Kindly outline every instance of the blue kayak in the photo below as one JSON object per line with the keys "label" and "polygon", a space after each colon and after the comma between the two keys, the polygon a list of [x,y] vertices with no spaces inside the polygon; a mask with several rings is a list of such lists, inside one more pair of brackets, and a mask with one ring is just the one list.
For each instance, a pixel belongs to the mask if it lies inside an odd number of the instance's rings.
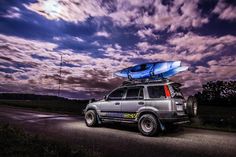
{"label": "blue kayak", "polygon": [[168,78],[180,72],[184,71],[188,69],[188,67],[182,66],[181,68],[181,61],[168,61],[164,62],[155,62],[142,64],[136,65],[132,67],[126,68],[119,71],[115,72],[115,75],[126,78],[133,79],[151,79],[149,78],[155,79]]}

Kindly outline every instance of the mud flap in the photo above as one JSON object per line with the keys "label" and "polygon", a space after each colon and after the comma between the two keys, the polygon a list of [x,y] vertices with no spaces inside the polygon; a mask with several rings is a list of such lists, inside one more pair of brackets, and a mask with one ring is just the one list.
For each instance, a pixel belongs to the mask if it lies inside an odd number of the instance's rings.
{"label": "mud flap", "polygon": [[101,124],[102,123],[98,115],[99,114],[96,114],[97,118],[98,124]]}
{"label": "mud flap", "polygon": [[163,125],[159,119],[158,117],[158,121],[160,125],[161,130],[164,131],[166,129],[164,125]]}

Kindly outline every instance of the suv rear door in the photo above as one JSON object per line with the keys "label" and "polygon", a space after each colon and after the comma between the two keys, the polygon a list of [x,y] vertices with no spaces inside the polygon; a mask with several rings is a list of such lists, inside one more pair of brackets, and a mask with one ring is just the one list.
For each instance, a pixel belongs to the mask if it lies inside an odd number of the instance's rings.
{"label": "suv rear door", "polygon": [[165,88],[168,86],[166,85],[148,85],[147,87],[148,95],[148,99],[146,101],[146,105],[148,106],[152,106],[156,108],[157,109],[162,112],[162,111],[166,112],[172,110],[171,105],[171,99],[169,97],[170,93],[167,92]]}
{"label": "suv rear door", "polygon": [[169,86],[170,92],[172,97],[174,100],[174,104],[176,104],[175,106],[177,113],[182,114],[180,113],[184,114],[184,110],[186,109],[186,106],[184,106],[185,101],[182,93],[180,88],[180,84],[174,83],[170,85]]}
{"label": "suv rear door", "polygon": [[123,114],[123,118],[128,119],[134,119],[136,117],[136,113],[138,109],[144,105],[145,105],[143,99],[144,99],[143,92],[143,87],[141,86],[137,86],[139,87],[131,87],[127,88],[126,97],[125,95],[125,100],[122,102],[121,107],[121,111]]}

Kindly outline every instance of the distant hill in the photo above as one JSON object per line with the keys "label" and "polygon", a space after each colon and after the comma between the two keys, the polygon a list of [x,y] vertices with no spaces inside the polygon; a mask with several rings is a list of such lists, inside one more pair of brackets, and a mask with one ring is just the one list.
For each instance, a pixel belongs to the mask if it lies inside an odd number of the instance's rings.
{"label": "distant hill", "polygon": [[29,108],[33,109],[46,111],[53,112],[74,113],[72,114],[82,115],[84,110],[87,105],[89,101],[87,100],[82,100],[70,99],[62,97],[46,95],[29,94],[13,93],[0,93],[0,105],[14,106],[17,107]]}
{"label": "distant hill", "polygon": [[[49,95],[44,95],[30,94],[14,93],[0,93],[0,99],[11,100],[63,100],[67,101],[65,100],[70,100],[70,99],[62,97],[55,96]],[[76,100],[79,101],[88,101],[86,100]]]}

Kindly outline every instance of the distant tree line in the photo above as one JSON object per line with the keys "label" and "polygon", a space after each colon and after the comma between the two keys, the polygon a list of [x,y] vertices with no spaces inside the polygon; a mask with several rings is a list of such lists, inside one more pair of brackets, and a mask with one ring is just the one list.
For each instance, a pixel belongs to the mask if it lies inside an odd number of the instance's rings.
{"label": "distant tree line", "polygon": [[197,99],[199,104],[202,105],[221,106],[236,106],[236,81],[212,81],[207,83],[202,86],[203,88],[202,92],[198,92],[195,96]]}
{"label": "distant tree line", "polygon": [[10,100],[50,100],[67,101],[78,101],[82,103],[86,103],[89,101],[87,100],[72,100],[67,98],[61,97],[50,95],[43,95],[31,94],[15,93],[0,93],[0,101],[1,99]]}
{"label": "distant tree line", "polygon": [[[236,106],[236,81],[210,81],[202,86],[203,89],[202,92],[198,92],[195,96],[196,97],[199,104],[200,105],[222,106]],[[56,100],[73,101],[71,100],[63,97],[45,95],[27,94],[15,93],[0,93],[0,99],[15,100]],[[74,101],[78,101],[83,102],[81,101],[87,102],[87,100],[73,100]]]}
{"label": "distant tree line", "polygon": [[55,96],[48,95],[44,95],[30,94],[14,93],[0,93],[0,99],[16,100],[67,100],[67,98]]}

